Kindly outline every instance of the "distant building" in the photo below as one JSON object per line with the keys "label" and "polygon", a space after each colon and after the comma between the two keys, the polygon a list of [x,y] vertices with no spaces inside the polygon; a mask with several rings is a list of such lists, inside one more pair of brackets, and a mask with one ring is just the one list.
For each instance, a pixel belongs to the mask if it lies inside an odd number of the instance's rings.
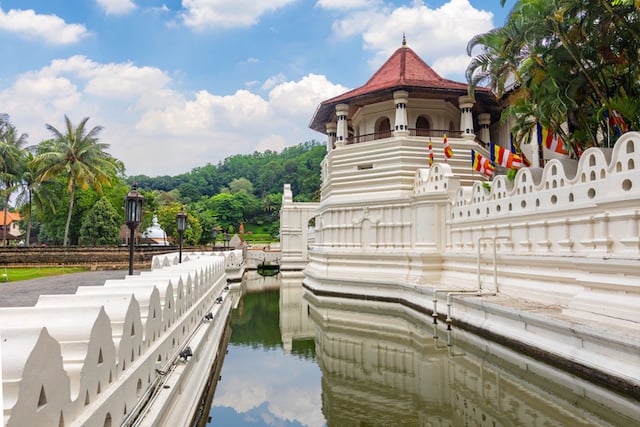
{"label": "distant building", "polygon": [[166,233],[161,227],[157,220],[157,216],[154,215],[153,220],[153,224],[145,230],[142,234],[142,243],[145,244],[160,246],[169,246],[170,242],[168,241]]}
{"label": "distant building", "polygon": [[15,244],[20,241],[23,237],[25,232],[20,228],[19,223],[22,219],[21,215],[16,212],[7,212],[6,217],[4,212],[0,212],[0,239],[4,239],[4,229],[7,228],[7,235],[6,237],[9,244]]}

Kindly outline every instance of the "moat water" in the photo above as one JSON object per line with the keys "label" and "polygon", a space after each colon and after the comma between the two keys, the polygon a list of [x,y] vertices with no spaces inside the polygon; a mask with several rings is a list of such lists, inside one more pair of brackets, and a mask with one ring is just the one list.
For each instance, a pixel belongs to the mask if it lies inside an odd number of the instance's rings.
{"label": "moat water", "polygon": [[457,426],[640,426],[640,402],[617,394],[456,328],[449,333],[443,325],[434,326],[431,320],[406,308],[387,303],[317,297],[302,288],[302,275],[262,277],[253,272],[246,276],[236,297],[236,307],[232,314],[230,341],[209,414],[208,427],[274,427]]}

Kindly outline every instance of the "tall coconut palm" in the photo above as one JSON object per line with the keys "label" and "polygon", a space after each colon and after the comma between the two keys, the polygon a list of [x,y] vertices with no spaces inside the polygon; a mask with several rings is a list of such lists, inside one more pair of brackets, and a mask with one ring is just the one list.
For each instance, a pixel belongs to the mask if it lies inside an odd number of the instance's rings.
{"label": "tall coconut palm", "polygon": [[69,240],[69,231],[77,188],[87,189],[91,186],[101,195],[103,185],[110,185],[117,172],[117,161],[107,152],[108,144],[98,142],[98,135],[102,129],[100,125],[87,130],[86,124],[90,117],[84,118],[75,128],[69,119],[65,114],[65,129],[64,133],[49,124],[45,125],[55,138],[42,143],[38,153],[32,163],[40,172],[39,181],[43,182],[61,176],[67,180],[67,190],[70,195],[70,200],[64,234],[63,245],[67,247]]}
{"label": "tall coconut palm", "polygon": [[39,179],[40,174],[36,168],[33,161],[35,157],[31,150],[27,150],[25,157],[26,158],[25,167],[22,174],[22,180],[16,199],[16,203],[20,208],[23,218],[27,219],[26,242],[28,246],[31,233],[32,219],[33,208],[40,209],[47,209],[52,212],[56,210],[54,200],[56,192],[51,191],[51,187],[55,188],[58,182],[54,181],[48,182],[40,182]]}
{"label": "tall coconut palm", "polygon": [[4,205],[3,213],[4,215],[4,223],[2,240],[4,247],[7,243],[8,223],[7,219],[9,203],[12,194],[18,188],[25,163],[25,153],[24,146],[27,141],[27,134],[19,134],[15,127],[7,121],[3,120],[3,124],[0,131],[0,182]]}

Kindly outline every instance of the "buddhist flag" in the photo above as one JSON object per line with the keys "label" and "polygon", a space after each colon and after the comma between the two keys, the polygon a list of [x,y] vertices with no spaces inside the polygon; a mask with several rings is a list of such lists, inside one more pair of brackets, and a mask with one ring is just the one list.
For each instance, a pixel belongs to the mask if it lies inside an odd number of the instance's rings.
{"label": "buddhist flag", "polygon": [[559,154],[566,155],[569,153],[564,147],[564,143],[560,137],[553,134],[551,130],[543,127],[538,123],[537,126],[538,142],[541,146],[543,143],[545,147],[551,151]]}
{"label": "buddhist flag", "polygon": [[[510,150],[513,154],[518,156],[520,159],[520,167],[524,166],[529,167],[531,166],[531,163],[523,153],[517,148],[513,142],[513,135],[511,132],[510,137]],[[513,162],[516,163],[517,161]]]}
{"label": "buddhist flag", "polygon": [[429,153],[429,166],[431,167],[433,165],[434,157],[433,149],[431,140],[430,138],[428,147]]}
{"label": "buddhist flag", "polygon": [[522,158],[518,155],[514,154],[502,147],[491,142],[491,157],[492,163],[502,166],[506,168],[521,168],[523,164]]}
{"label": "buddhist flag", "polygon": [[619,136],[624,133],[628,131],[628,126],[624,120],[616,110],[612,109],[610,111],[606,109],[605,113],[607,117],[609,125],[613,127],[616,131]]}
{"label": "buddhist flag", "polygon": [[489,159],[485,158],[478,153],[471,149],[471,156],[472,168],[477,171],[481,172],[483,174],[488,177],[492,177],[494,173],[494,168]]}
{"label": "buddhist flag", "polygon": [[444,151],[445,157],[448,159],[452,157],[453,156],[453,152],[447,140],[447,137],[445,133],[443,137]]}

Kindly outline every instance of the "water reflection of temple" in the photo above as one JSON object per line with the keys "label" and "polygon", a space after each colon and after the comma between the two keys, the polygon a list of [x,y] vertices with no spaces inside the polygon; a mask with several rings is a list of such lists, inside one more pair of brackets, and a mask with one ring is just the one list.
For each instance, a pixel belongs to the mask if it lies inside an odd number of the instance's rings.
{"label": "water reflection of temple", "polygon": [[315,349],[317,359],[322,371],[323,407],[328,426],[474,426],[552,425],[569,426],[620,426],[633,425],[640,421],[640,410],[634,402],[461,330],[453,330],[453,346],[447,347],[444,327],[439,333],[441,340],[434,341],[431,319],[395,304],[350,299],[324,298],[306,292],[305,300],[309,305],[309,316],[317,326]]}
{"label": "water reflection of temple", "polygon": [[303,276],[301,272],[280,272],[280,327],[284,350],[288,353],[292,351],[294,341],[305,341],[312,340],[315,335],[315,325],[311,320],[309,316],[308,302],[303,299],[304,289],[301,285]]}

